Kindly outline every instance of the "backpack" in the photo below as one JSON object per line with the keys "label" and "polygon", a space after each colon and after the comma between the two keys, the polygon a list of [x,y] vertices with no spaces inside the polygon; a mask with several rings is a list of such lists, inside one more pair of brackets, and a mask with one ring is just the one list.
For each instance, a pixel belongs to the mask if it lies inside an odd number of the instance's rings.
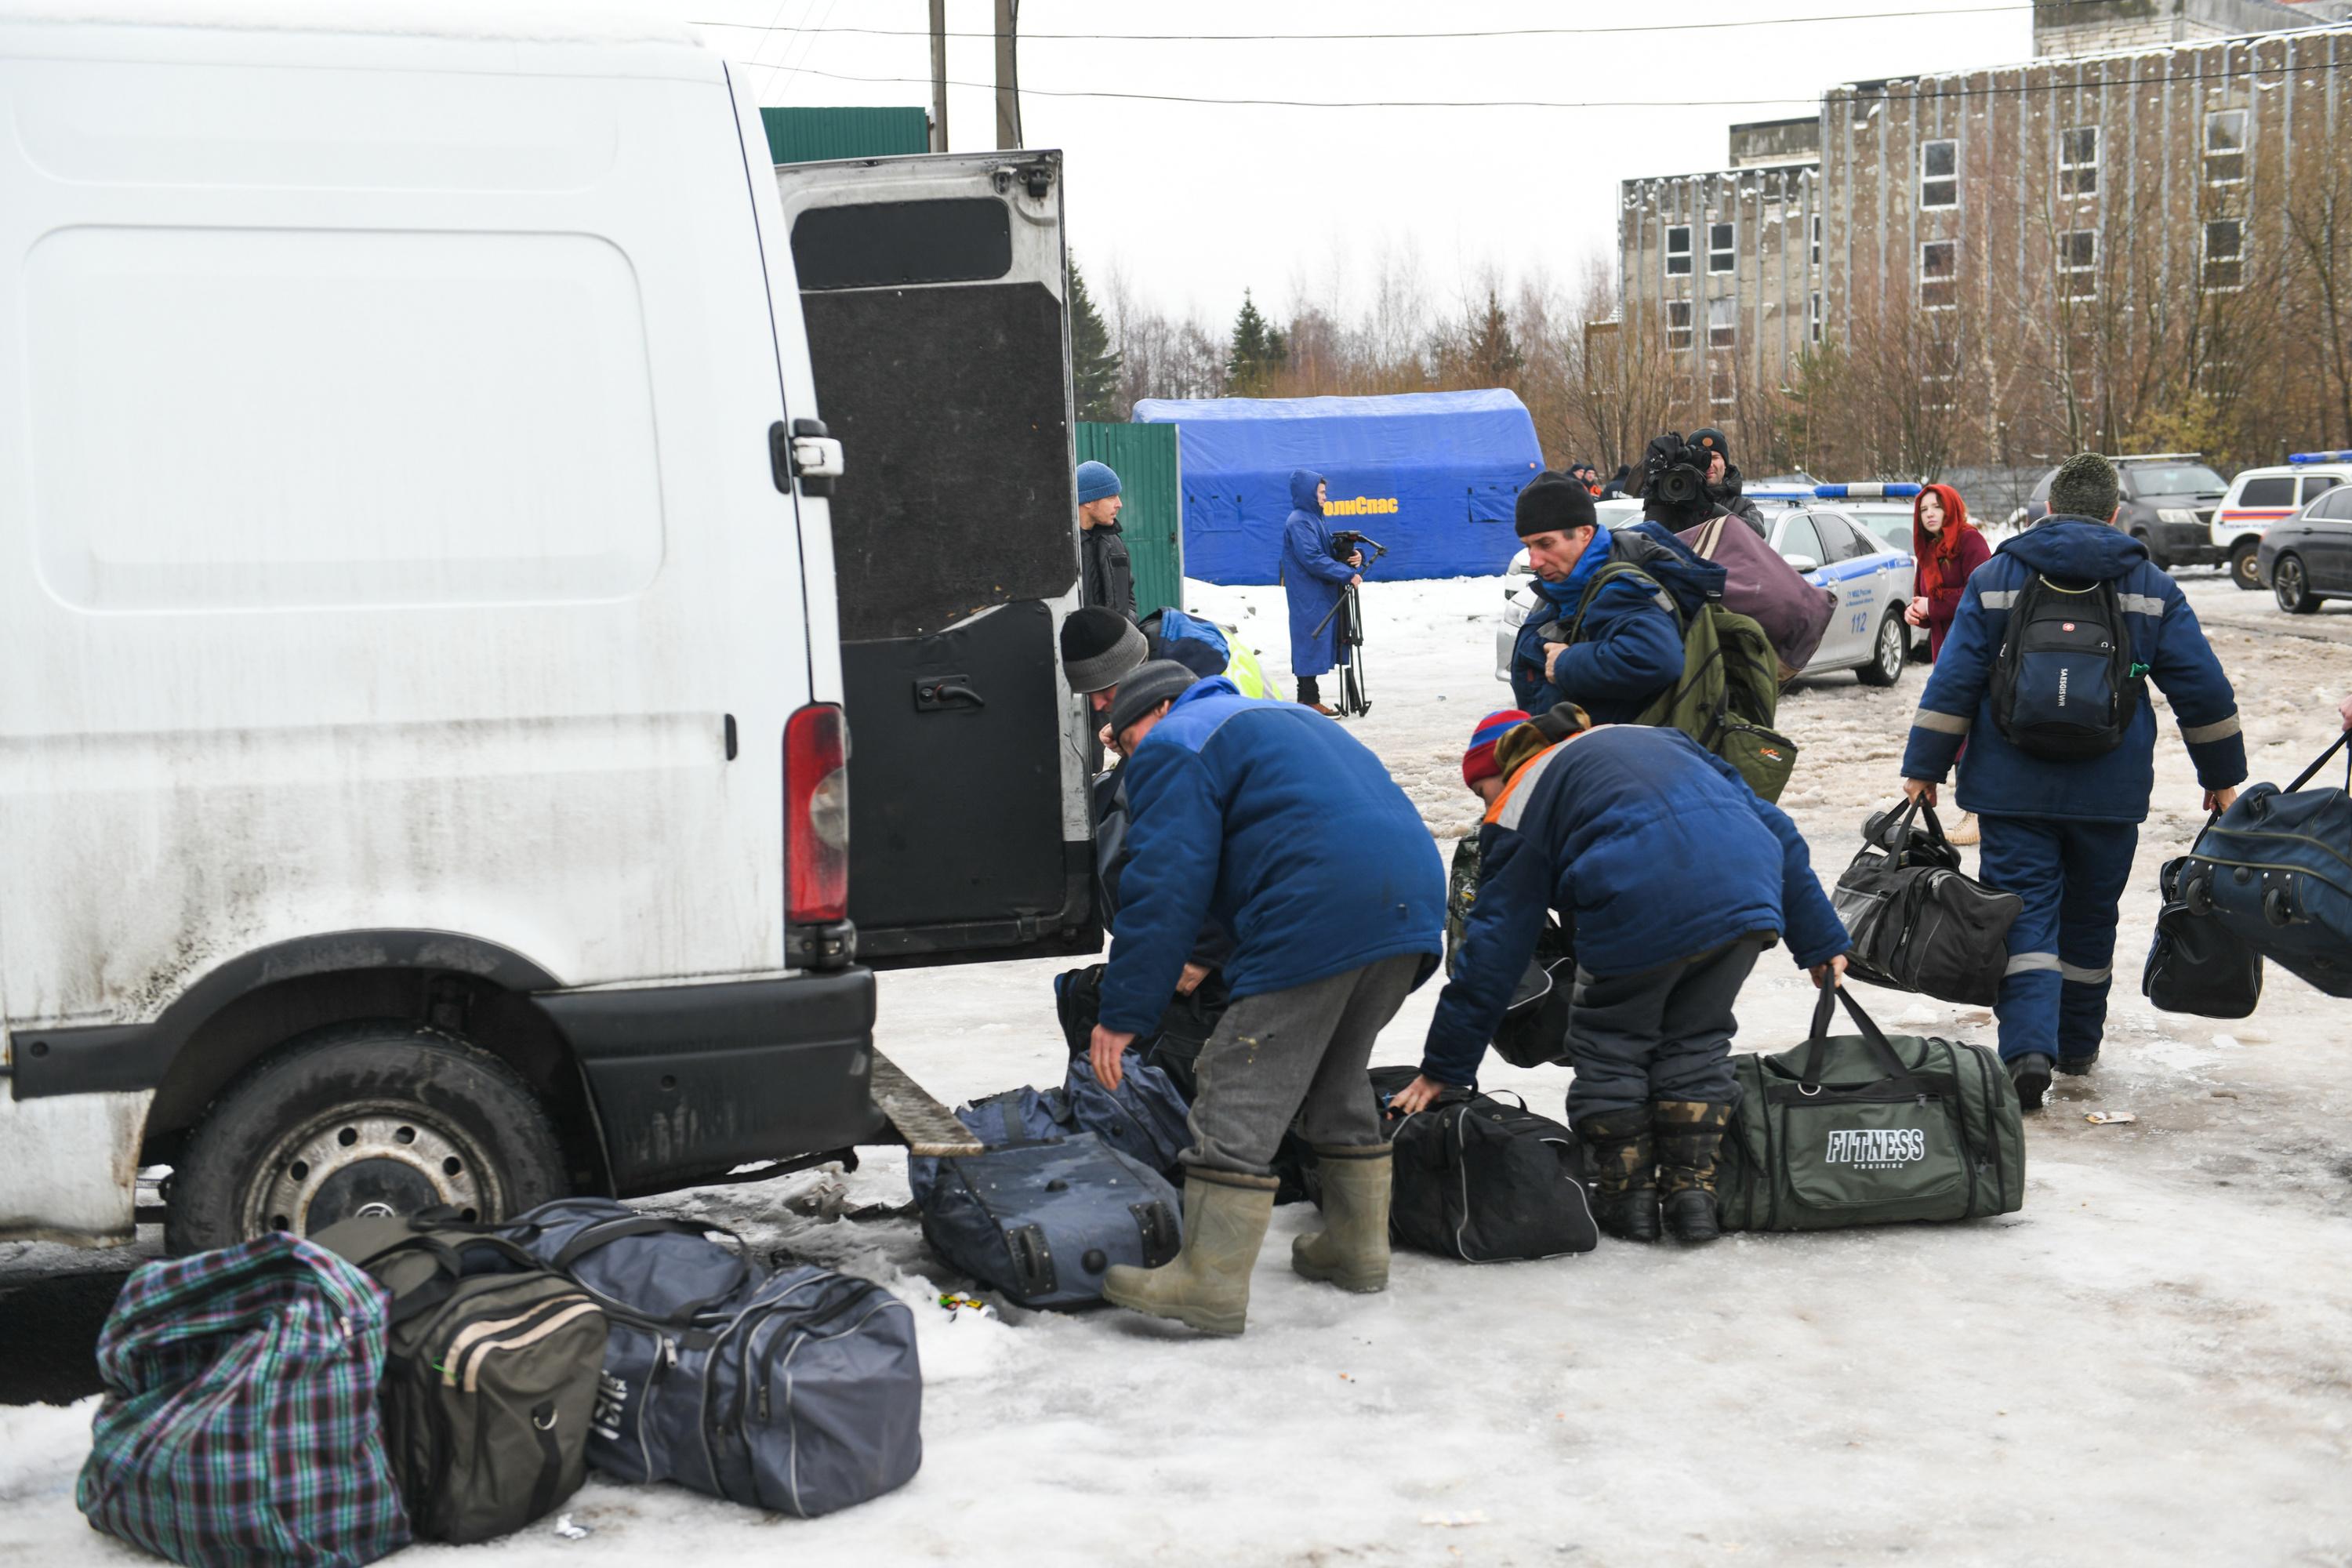
{"label": "backpack", "polygon": [[[1635,723],[1679,729],[1706,750],[1730,764],[1763,800],[1777,801],[1793,770],[1798,750],[1793,742],[1773,730],[1780,690],[1780,657],[1758,622],[1710,599],[1684,624],[1684,666],[1681,677],[1635,719]],[[1567,641],[1579,641],[1586,615],[1604,584],[1628,575],[1672,600],[1649,574],[1630,563],[1613,561],[1601,567],[1583,592]]]}
{"label": "backpack", "polygon": [[407,1545],[412,1531],[383,1441],[376,1395],[385,1357],[387,1296],[371,1278],[328,1249],[280,1231],[236,1246],[143,1265],[131,1275],[104,1323],[95,1357],[107,1393],[93,1422],[93,1448],[79,1474],[76,1502],[94,1528],[191,1568],[305,1567],[366,1563]]}
{"label": "backpack", "polygon": [[429,1214],[415,1218],[359,1217],[331,1226],[314,1239],[369,1272],[390,1296],[387,1354],[380,1394],[388,1452],[416,1537],[461,1544],[490,1540],[539,1520],[579,1489],[585,1477],[585,1446],[608,1337],[605,1314],[583,1289],[507,1242],[463,1229],[438,1229]]}
{"label": "backpack", "polygon": [[2130,641],[2115,582],[2105,579],[2084,590],[2063,589],[2037,573],[2017,595],[1990,676],[1991,710],[2000,733],[2027,755],[2053,761],[2084,761],[2105,755],[2119,746],[2141,706],[2146,668],[2133,662]]}

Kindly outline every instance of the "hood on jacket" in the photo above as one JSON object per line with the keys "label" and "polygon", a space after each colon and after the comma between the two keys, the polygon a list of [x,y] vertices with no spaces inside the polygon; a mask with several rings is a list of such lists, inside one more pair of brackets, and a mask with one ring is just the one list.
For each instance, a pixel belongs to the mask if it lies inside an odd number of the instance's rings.
{"label": "hood on jacket", "polygon": [[1999,553],[2012,556],[2037,573],[2063,581],[2095,582],[2121,578],[2149,558],[2145,544],[2108,524],[2082,518],[2057,516],[2001,544]]}
{"label": "hood on jacket", "polygon": [[1311,516],[1322,516],[1322,507],[1316,496],[1317,488],[1325,481],[1322,475],[1302,468],[1293,470],[1289,482],[1290,494],[1294,508]]}
{"label": "hood on jacket", "polygon": [[1920,521],[1921,503],[1931,494],[1938,498],[1945,512],[1944,537],[1957,542],[1958,530],[1974,526],[1969,520],[1965,502],[1957,490],[1950,486],[1936,483],[1922,486],[1919,497],[1915,498],[1912,539],[1914,558],[1924,559],[1931,552],[1929,538]]}

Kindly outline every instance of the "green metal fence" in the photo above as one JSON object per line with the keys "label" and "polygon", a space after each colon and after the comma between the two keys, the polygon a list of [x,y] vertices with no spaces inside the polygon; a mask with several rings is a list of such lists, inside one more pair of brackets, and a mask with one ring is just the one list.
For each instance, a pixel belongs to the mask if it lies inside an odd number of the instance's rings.
{"label": "green metal fence", "polygon": [[919,107],[763,107],[761,111],[774,163],[780,163],[922,153],[929,152],[929,112]]}
{"label": "green metal fence", "polygon": [[1132,562],[1139,615],[1181,603],[1182,582],[1182,516],[1178,431],[1175,424],[1133,425],[1080,421],[1076,427],[1075,447],[1077,460],[1101,460],[1119,475],[1123,502],[1119,525]]}

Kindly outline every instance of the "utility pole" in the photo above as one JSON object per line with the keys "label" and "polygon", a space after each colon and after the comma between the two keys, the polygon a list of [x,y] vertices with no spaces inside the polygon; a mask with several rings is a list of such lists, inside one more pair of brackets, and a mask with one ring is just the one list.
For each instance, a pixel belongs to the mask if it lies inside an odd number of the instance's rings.
{"label": "utility pole", "polygon": [[948,131],[946,0],[929,0],[932,89],[932,121],[930,135],[930,152],[944,153],[949,150]]}
{"label": "utility pole", "polygon": [[1023,145],[1018,94],[1015,33],[1017,0],[993,0],[996,100],[996,144],[999,149],[1017,149]]}

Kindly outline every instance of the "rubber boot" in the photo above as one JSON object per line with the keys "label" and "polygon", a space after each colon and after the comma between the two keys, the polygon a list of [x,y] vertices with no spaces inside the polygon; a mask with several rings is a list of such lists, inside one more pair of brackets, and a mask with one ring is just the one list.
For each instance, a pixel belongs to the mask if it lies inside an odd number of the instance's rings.
{"label": "rubber boot", "polygon": [[1654,1101],[1650,1110],[1659,1163],[1659,1182],[1665,1228],[1681,1242],[1698,1243],[1717,1239],[1721,1234],[1715,1197],[1715,1178],[1717,1155],[1732,1109],[1728,1103],[1675,1100]]}
{"label": "rubber boot", "polygon": [[1185,1172],[1183,1243],[1176,1258],[1155,1269],[1116,1265],[1105,1272],[1103,1296],[1113,1304],[1145,1314],[1175,1320],[1208,1335],[1235,1336],[1244,1331],[1251,1271],[1265,1237],[1278,1184],[1276,1179],[1190,1167]]}
{"label": "rubber boot", "polygon": [[1658,1201],[1650,1113],[1646,1106],[1587,1117],[1574,1128],[1593,1156],[1597,1185],[1594,1218],[1602,1230],[1623,1240],[1646,1243],[1659,1239]]}
{"label": "rubber boot", "polygon": [[1307,1279],[1332,1283],[1346,1290],[1362,1293],[1383,1291],[1388,1285],[1391,1254],[1388,1226],[1391,1194],[1392,1165],[1391,1146],[1385,1143],[1368,1147],[1335,1148],[1318,1146],[1325,1229],[1295,1238],[1292,1250],[1293,1269]]}

